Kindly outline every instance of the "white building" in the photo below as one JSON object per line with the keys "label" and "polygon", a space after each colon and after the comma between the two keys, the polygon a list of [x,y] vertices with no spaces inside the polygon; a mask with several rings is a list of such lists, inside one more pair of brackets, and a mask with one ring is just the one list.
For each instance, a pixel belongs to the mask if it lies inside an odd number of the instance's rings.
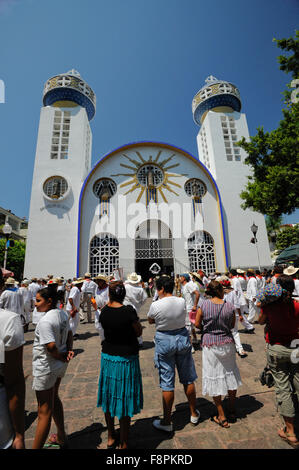
{"label": "white building", "polygon": [[243,164],[246,154],[233,144],[243,136],[249,139],[245,114],[240,113],[241,105],[239,93],[235,85],[209,77],[206,84],[196,95],[192,104],[194,120],[201,127],[197,138],[199,158],[169,144],[153,142],[141,142],[125,145],[106,155],[91,169],[91,132],[89,123],[95,112],[95,94],[75,70],[52,78],[45,85],[38,136],[31,198],[25,268],[25,276],[61,275],[68,277],[83,275],[86,271],[110,274],[117,268],[122,268],[125,275],[133,271],[139,272],[145,279],[152,275],[149,269],[155,263],[158,272],[178,273],[201,268],[208,273],[226,270],[230,267],[255,267],[259,265],[256,246],[250,243],[251,233],[250,228],[253,222],[258,225],[258,245],[261,266],[271,266],[271,260],[264,218],[261,214],[241,209],[240,193],[246,184],[249,168]]}

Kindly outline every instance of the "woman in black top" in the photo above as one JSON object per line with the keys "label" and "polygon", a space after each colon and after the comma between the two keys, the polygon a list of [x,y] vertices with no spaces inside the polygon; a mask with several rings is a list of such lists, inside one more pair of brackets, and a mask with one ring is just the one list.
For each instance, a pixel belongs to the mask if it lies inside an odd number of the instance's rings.
{"label": "woman in black top", "polygon": [[[116,448],[119,444],[119,448],[124,449],[128,448],[129,427],[131,418],[134,414],[139,413],[143,406],[142,380],[139,362],[139,346],[137,337],[142,335],[142,328],[135,309],[129,305],[124,307],[123,303],[126,293],[124,284],[120,281],[109,282],[109,303],[101,310],[100,321],[104,330],[105,339],[102,343],[101,368],[99,380],[98,399],[97,406],[103,409],[108,430],[108,439],[107,448]],[[120,427],[120,437],[116,438],[114,423],[115,416],[119,417]]]}

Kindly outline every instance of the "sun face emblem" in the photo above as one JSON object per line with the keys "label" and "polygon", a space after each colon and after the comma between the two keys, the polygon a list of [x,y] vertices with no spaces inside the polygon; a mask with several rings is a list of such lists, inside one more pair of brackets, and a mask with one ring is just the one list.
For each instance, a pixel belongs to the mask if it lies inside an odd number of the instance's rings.
{"label": "sun face emblem", "polygon": [[110,176],[127,176],[133,178],[119,186],[121,187],[132,186],[125,194],[126,195],[134,191],[139,189],[140,191],[136,201],[139,202],[145,191],[147,204],[151,199],[158,203],[158,193],[162,196],[164,202],[168,202],[164,193],[165,190],[169,191],[178,196],[178,194],[172,189],[170,185],[181,188],[181,185],[170,180],[170,178],[180,177],[183,175],[167,173],[167,170],[179,166],[179,163],[168,166],[165,165],[176,155],[174,154],[162,161],[158,161],[163,150],[159,150],[154,160],[152,156],[150,156],[148,162],[144,159],[139,151],[135,151],[139,160],[135,160],[124,153],[123,156],[135,166],[131,166],[121,163],[120,166],[127,168],[133,171],[132,173],[119,174]]}

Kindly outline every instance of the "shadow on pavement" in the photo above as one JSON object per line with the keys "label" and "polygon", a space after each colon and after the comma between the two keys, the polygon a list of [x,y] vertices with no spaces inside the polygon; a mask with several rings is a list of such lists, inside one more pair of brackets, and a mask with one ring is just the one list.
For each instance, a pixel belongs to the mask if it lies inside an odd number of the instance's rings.
{"label": "shadow on pavement", "polygon": [[101,434],[107,429],[100,423],[93,423],[93,424],[81,430],[68,435],[69,445],[70,449],[96,449],[98,445],[102,443]]}
{"label": "shadow on pavement", "polygon": [[84,352],[84,349],[73,349],[73,350],[75,354],[75,356],[76,356]]}
{"label": "shadow on pavement", "polygon": [[36,412],[31,412],[28,414],[27,415],[28,411],[26,409],[25,412],[25,431],[30,428],[30,427],[35,420],[37,419],[38,413]]}
{"label": "shadow on pavement", "polygon": [[155,345],[153,341],[143,341],[143,342],[141,350],[145,350],[150,349],[155,347]]}
{"label": "shadow on pavement", "polygon": [[75,339],[80,340],[86,340],[94,336],[98,336],[99,335],[98,332],[93,333],[87,332],[82,334],[77,334],[77,338]]}
{"label": "shadow on pavement", "polygon": [[249,352],[253,352],[252,346],[251,345],[246,343],[242,343],[242,344],[244,351]]}

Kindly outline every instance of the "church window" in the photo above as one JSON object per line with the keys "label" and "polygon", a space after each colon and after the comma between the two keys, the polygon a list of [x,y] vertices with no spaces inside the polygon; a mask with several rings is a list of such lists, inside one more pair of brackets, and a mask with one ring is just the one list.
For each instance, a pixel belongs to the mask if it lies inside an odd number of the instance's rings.
{"label": "church window", "polygon": [[52,139],[51,156],[50,154],[51,159],[58,159],[56,158],[64,159],[68,159],[68,151],[69,135],[71,115],[70,111],[55,110],[54,117],[54,123],[53,128]]}
{"label": "church window", "polygon": [[192,271],[198,271],[199,269],[203,270],[207,274],[209,274],[216,271],[215,254],[215,250],[213,237],[207,232],[203,231],[195,231],[188,239],[188,253],[190,269]]}
{"label": "church window", "polygon": [[115,194],[117,190],[117,186],[114,180],[113,180],[109,178],[101,178],[95,182],[93,187],[93,191],[96,197],[101,199],[104,200],[108,200]]}
{"label": "church window", "polygon": [[105,274],[109,276],[115,270],[119,267],[119,243],[116,237],[111,234],[107,233],[102,233],[97,235],[91,240],[90,247],[90,272],[93,277],[99,274]]}
{"label": "church window", "polygon": [[68,186],[67,182],[64,177],[54,176],[47,179],[44,184],[43,187],[44,194],[53,200],[62,199],[66,192],[67,192]]}
{"label": "church window", "polygon": [[[196,178],[192,178],[185,183],[184,188],[187,195],[191,197],[197,197],[201,198],[206,194],[207,190],[206,186],[204,182]],[[205,164],[207,160],[205,158]]]}

